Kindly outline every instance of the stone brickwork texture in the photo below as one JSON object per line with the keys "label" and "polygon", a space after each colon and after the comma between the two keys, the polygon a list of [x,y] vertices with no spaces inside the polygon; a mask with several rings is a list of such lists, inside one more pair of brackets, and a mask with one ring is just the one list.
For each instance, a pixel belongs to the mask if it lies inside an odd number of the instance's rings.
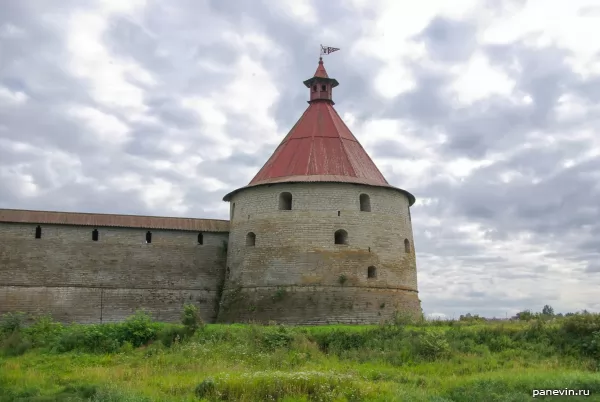
{"label": "stone brickwork texture", "polygon": [[98,227],[99,241],[92,241],[93,227],[58,225],[42,225],[42,237],[35,239],[36,224],[0,223],[0,314],[11,311],[21,311],[40,314],[49,313],[63,322],[79,322],[92,323],[120,321],[140,309],[145,309],[157,319],[164,321],[179,321],[183,303],[197,304],[205,321],[212,322],[216,319],[218,289],[223,280],[225,261],[223,242],[227,242],[228,233],[203,232],[203,245],[198,244],[198,232],[186,231],[152,230],[152,243],[146,244],[146,230],[138,229]]}
{"label": "stone brickwork texture", "polygon": [[[247,188],[234,195],[230,205],[231,211],[230,232],[203,232],[203,245],[198,244],[198,232],[178,230],[152,230],[152,243],[146,244],[146,229],[99,227],[99,241],[91,240],[94,227],[42,224],[42,238],[35,239],[36,224],[0,223],[0,314],[16,311],[50,315],[63,322],[95,323],[121,321],[139,309],[145,309],[160,321],[179,321],[183,305],[190,302],[198,306],[205,322],[262,322],[275,321],[288,324],[375,323],[391,318],[396,311],[417,315],[422,314],[417,289],[417,273],[408,199],[404,193],[387,188],[344,183],[285,183]],[[281,192],[292,193],[292,210],[279,210]],[[341,229],[347,233],[346,244],[334,244],[334,233]],[[368,194],[370,211],[360,211],[360,194]],[[246,245],[249,232],[255,233],[254,245]],[[228,242],[226,256],[223,245]],[[409,241],[408,253],[404,242]]]}
{"label": "stone brickwork texture", "polygon": [[[408,198],[401,192],[387,188],[341,183],[287,183],[248,188],[234,195],[231,201],[231,216],[226,280],[218,322],[254,321],[259,322],[275,321],[300,324],[344,322],[373,323],[390,318],[396,310],[414,316],[422,313],[417,290],[417,273]],[[279,197],[282,192],[292,193],[292,210],[279,210]],[[334,244],[334,233],[340,229],[347,232],[347,244]],[[368,194],[370,203],[370,212],[360,210],[360,194]],[[254,245],[246,245],[249,232],[255,235]],[[374,277],[368,277],[369,267],[373,267]],[[408,240],[408,252],[404,246]]]}

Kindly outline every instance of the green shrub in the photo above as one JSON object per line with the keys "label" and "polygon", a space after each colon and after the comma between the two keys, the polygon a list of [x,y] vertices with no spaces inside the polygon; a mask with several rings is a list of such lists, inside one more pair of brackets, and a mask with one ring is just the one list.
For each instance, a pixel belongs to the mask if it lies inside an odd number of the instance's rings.
{"label": "green shrub", "polygon": [[96,353],[112,353],[117,352],[120,346],[120,342],[116,339],[115,334],[108,330],[108,325],[105,323],[106,327],[102,325],[73,325],[63,332],[57,342],[56,349],[59,352],[78,351]]}
{"label": "green shrub", "polygon": [[190,331],[187,327],[171,326],[166,326],[160,330],[157,335],[157,339],[166,347],[170,347],[174,344],[182,341],[188,338]]}
{"label": "green shrub", "polygon": [[204,323],[200,316],[199,310],[197,306],[190,304],[185,304],[181,317],[182,324],[183,324],[187,330],[189,336],[193,335],[199,328],[204,327]]}
{"label": "green shrub", "polygon": [[451,351],[450,346],[444,334],[439,332],[425,331],[418,335],[416,342],[416,351],[418,355],[426,359],[431,360],[448,357]]}
{"label": "green shrub", "polygon": [[355,349],[363,347],[367,341],[367,337],[365,333],[350,332],[336,329],[331,331],[322,332],[318,332],[312,335],[315,341],[316,341],[322,351],[328,353],[330,352],[337,353],[344,350]]}
{"label": "green shrub", "polygon": [[396,311],[393,316],[392,321],[393,325],[400,326],[412,325],[416,325],[423,324],[424,320],[420,317],[415,316],[415,315],[404,312]]}
{"label": "green shrub", "polygon": [[147,358],[164,354],[165,350],[165,347],[162,342],[153,342],[148,345],[145,350],[144,355]]}
{"label": "green shrub", "polygon": [[150,341],[155,339],[158,331],[158,324],[153,322],[151,316],[146,312],[141,310],[129,317],[121,324],[119,324],[121,335],[119,340],[122,342],[127,341],[131,342],[134,347],[138,347],[146,344]]}
{"label": "green shrub", "polygon": [[276,330],[269,329],[265,329],[261,334],[261,342],[263,347],[268,350],[272,350],[278,348],[289,348],[291,344],[294,339],[294,334],[284,326],[278,326]]}
{"label": "green shrub", "polygon": [[20,331],[25,325],[27,318],[27,314],[20,312],[16,312],[14,313],[10,312],[5,314],[0,317],[0,337],[3,336],[8,335],[14,332]]}
{"label": "green shrub", "polygon": [[132,344],[130,342],[126,341],[120,346],[119,351],[119,353],[129,353],[134,350],[134,348]]}
{"label": "green shrub", "polygon": [[207,378],[197,385],[195,389],[195,393],[198,398],[203,398],[208,397],[215,394],[216,386],[215,380],[211,378]]}
{"label": "green shrub", "polygon": [[500,352],[506,350],[512,349],[514,347],[514,343],[510,337],[505,334],[499,334],[496,336],[491,338],[487,344],[491,352]]}
{"label": "green shrub", "polygon": [[600,359],[600,331],[596,331],[588,338],[583,339],[581,343],[581,349],[584,355],[587,355],[596,359]]}
{"label": "green shrub", "polygon": [[7,336],[0,342],[0,350],[4,356],[18,356],[23,354],[32,347],[31,342],[25,339],[20,331],[14,331]]}
{"label": "green shrub", "polygon": [[561,327],[563,331],[567,334],[575,336],[590,336],[595,332],[600,330],[600,314],[575,314],[563,319]]}
{"label": "green shrub", "polygon": [[49,316],[41,316],[30,326],[25,329],[24,331],[30,339],[34,347],[53,347],[58,341],[65,328],[62,324],[55,321]]}

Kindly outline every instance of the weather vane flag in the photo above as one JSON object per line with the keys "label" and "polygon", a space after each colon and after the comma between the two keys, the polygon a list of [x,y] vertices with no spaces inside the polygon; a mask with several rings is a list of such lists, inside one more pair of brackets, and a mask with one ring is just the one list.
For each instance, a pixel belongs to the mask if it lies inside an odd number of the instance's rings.
{"label": "weather vane flag", "polygon": [[340,50],[339,48],[329,47],[328,47],[321,45],[321,56],[323,55],[327,55],[336,51]]}

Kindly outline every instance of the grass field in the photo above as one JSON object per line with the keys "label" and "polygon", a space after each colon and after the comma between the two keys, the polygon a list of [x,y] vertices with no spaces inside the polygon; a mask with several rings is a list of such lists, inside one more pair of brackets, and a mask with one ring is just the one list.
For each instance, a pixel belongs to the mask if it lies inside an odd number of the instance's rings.
{"label": "grass field", "polygon": [[122,324],[64,326],[43,317],[27,327],[22,325],[22,317],[7,314],[0,322],[0,401],[303,401],[530,401],[534,389],[569,389],[589,391],[590,396],[537,396],[535,400],[600,400],[600,314],[579,314],[564,318],[539,317],[530,321],[490,322],[481,321],[413,322],[400,319],[387,325],[302,327],[242,325],[198,325],[191,310],[181,325],[156,323],[141,312]]}

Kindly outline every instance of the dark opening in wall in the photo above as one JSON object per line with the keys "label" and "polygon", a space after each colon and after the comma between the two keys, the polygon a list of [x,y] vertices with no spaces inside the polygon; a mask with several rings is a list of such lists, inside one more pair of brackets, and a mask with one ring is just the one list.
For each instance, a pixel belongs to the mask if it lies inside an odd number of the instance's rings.
{"label": "dark opening in wall", "polygon": [[317,85],[313,85],[313,92],[316,92],[317,90]]}
{"label": "dark opening in wall", "polygon": [[256,239],[256,235],[252,232],[249,232],[246,237],[246,246],[255,246]]}
{"label": "dark opening in wall", "polygon": [[199,233],[198,235],[198,239],[197,240],[199,245],[203,245],[203,233]]}
{"label": "dark opening in wall", "polygon": [[36,228],[35,233],[35,237],[36,239],[40,239],[42,234],[42,230],[40,226],[38,225]]}
{"label": "dark opening in wall", "polygon": [[98,241],[99,237],[99,233],[97,229],[94,229],[92,232],[92,240],[94,241]]}
{"label": "dark opening in wall", "polygon": [[335,244],[348,244],[348,233],[344,230],[342,229],[338,229],[334,234],[334,240]]}
{"label": "dark opening in wall", "polygon": [[337,216],[340,216],[340,212],[342,211],[337,211]]}
{"label": "dark opening in wall", "polygon": [[367,277],[370,278],[376,278],[377,274],[376,271],[376,267],[372,266],[369,266],[368,268]]}
{"label": "dark opening in wall", "polygon": [[288,192],[284,192],[279,195],[279,210],[291,210],[292,208],[292,194]]}
{"label": "dark opening in wall", "polygon": [[326,91],[327,89],[326,85],[322,85],[321,88],[322,91]]}
{"label": "dark opening in wall", "polygon": [[410,243],[408,239],[405,239],[404,241],[405,253],[410,253],[411,249],[410,251]]}
{"label": "dark opening in wall", "polygon": [[233,203],[232,206],[231,214],[231,218],[233,219],[235,212],[235,203]]}
{"label": "dark opening in wall", "polygon": [[360,211],[369,212],[371,212],[370,198],[369,195],[365,194],[360,194],[359,200],[360,202]]}
{"label": "dark opening in wall", "polygon": [[149,231],[147,231],[146,236],[146,243],[149,244],[152,242],[152,233]]}
{"label": "dark opening in wall", "polygon": [[230,276],[230,268],[231,267],[227,266],[226,271],[226,280],[228,280]]}

